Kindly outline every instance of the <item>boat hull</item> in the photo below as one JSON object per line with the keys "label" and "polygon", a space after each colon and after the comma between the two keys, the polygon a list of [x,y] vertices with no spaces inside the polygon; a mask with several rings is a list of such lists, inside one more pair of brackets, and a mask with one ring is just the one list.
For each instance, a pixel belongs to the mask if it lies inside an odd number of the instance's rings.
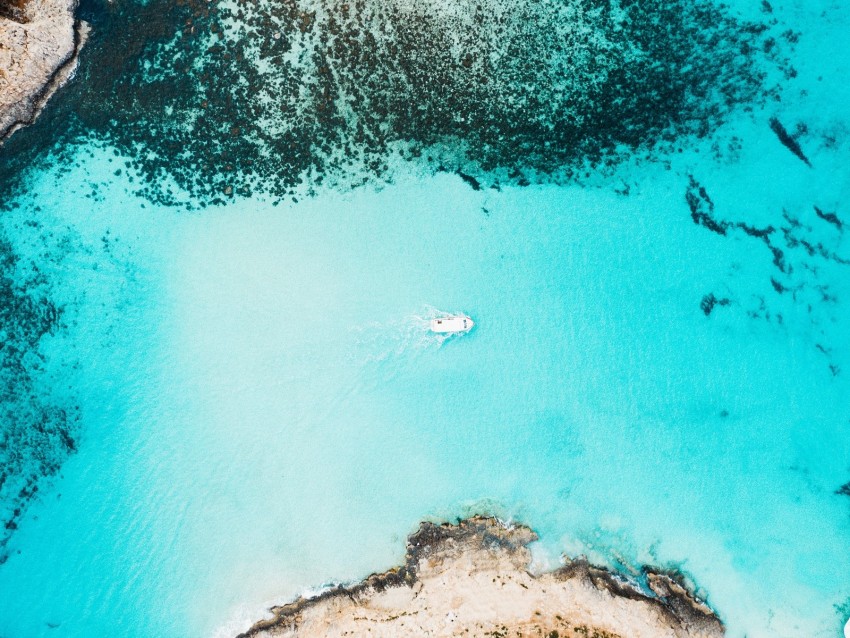
{"label": "boat hull", "polygon": [[430,321],[430,328],[432,332],[444,334],[447,333],[459,333],[468,332],[475,325],[471,318],[462,315],[460,316],[452,316],[435,318]]}

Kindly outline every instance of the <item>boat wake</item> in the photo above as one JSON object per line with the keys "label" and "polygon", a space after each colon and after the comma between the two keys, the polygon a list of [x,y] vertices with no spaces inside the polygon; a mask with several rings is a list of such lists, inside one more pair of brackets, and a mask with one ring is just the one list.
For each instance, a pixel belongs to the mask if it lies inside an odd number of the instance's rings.
{"label": "boat wake", "polygon": [[353,328],[357,334],[356,341],[357,358],[362,361],[381,362],[425,352],[442,347],[444,343],[455,337],[456,333],[436,333],[431,330],[431,321],[435,319],[463,315],[462,312],[447,312],[431,306],[425,306],[417,313],[384,323],[374,322]]}

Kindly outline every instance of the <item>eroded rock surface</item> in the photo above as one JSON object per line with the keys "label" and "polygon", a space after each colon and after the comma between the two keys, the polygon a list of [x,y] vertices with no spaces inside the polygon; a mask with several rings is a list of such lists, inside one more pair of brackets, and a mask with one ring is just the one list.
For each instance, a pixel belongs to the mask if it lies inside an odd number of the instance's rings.
{"label": "eroded rock surface", "polygon": [[713,638],[725,635],[723,626],[711,609],[695,598],[675,576],[647,571],[645,587],[581,560],[573,561],[557,571],[536,575],[528,571],[531,556],[527,545],[537,537],[526,526],[506,527],[492,518],[473,518],[455,525],[424,523],[408,540],[405,566],[371,576],[354,586],[334,588],[315,598],[303,599],[272,609],[273,618],[259,622],[239,637],[317,637],[362,636],[403,638],[409,636],[474,636],[586,638]]}
{"label": "eroded rock surface", "polygon": [[0,0],[0,143],[20,127],[32,123],[51,95],[70,78],[76,68],[77,55],[86,38],[88,26],[74,17],[77,0]]}

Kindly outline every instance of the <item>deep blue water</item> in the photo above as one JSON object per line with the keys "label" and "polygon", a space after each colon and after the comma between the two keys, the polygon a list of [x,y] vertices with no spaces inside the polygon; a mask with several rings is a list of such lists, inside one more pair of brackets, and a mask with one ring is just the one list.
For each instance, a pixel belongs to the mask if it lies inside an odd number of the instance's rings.
{"label": "deep blue water", "polygon": [[[730,636],[836,637],[850,612],[850,499],[840,488],[850,481],[850,11],[838,2],[775,2],[770,11],[744,3],[729,10],[793,32],[789,74],[766,78],[781,85],[780,99],[736,105],[705,139],[687,138],[650,156],[624,151],[624,159],[581,177],[523,185],[496,172],[434,171],[424,158],[386,160],[391,181],[372,180],[355,190],[329,179],[294,198],[253,188],[212,202],[204,189],[185,181],[186,167],[153,180],[150,163],[126,167],[125,140],[69,140],[23,175],[21,187],[4,203],[3,231],[20,262],[12,270],[25,291],[63,310],[55,328],[38,338],[27,391],[47,406],[71,406],[73,449],[56,454],[59,470],[40,462],[62,436],[34,429],[7,433],[6,457],[26,460],[14,481],[31,479],[41,488],[34,498],[20,498],[6,487],[4,511],[19,507],[0,568],[0,636],[231,636],[262,615],[264,607],[330,582],[356,579],[399,561],[406,536],[423,517],[436,520],[484,512],[530,524],[542,537],[534,551],[539,568],[557,564],[561,552],[629,570],[644,564],[680,569],[727,623]],[[471,334],[443,341],[427,332],[427,318],[440,311],[466,311],[477,321]],[[769,122],[774,117],[799,146],[805,162],[782,143]],[[157,195],[167,186],[191,211]],[[227,26],[231,38],[247,37],[237,23]],[[486,178],[502,175],[498,190]]]}

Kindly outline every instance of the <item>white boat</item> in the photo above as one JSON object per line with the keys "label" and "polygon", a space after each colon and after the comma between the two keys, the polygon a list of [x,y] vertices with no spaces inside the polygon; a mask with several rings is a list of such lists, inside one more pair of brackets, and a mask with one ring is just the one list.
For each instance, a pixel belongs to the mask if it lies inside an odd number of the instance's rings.
{"label": "white boat", "polygon": [[850,638],[850,619],[848,619],[844,627],[844,634],[845,638]]}
{"label": "white boat", "polygon": [[431,331],[437,333],[458,333],[467,332],[475,325],[470,317],[463,315],[452,315],[431,319],[430,324]]}

